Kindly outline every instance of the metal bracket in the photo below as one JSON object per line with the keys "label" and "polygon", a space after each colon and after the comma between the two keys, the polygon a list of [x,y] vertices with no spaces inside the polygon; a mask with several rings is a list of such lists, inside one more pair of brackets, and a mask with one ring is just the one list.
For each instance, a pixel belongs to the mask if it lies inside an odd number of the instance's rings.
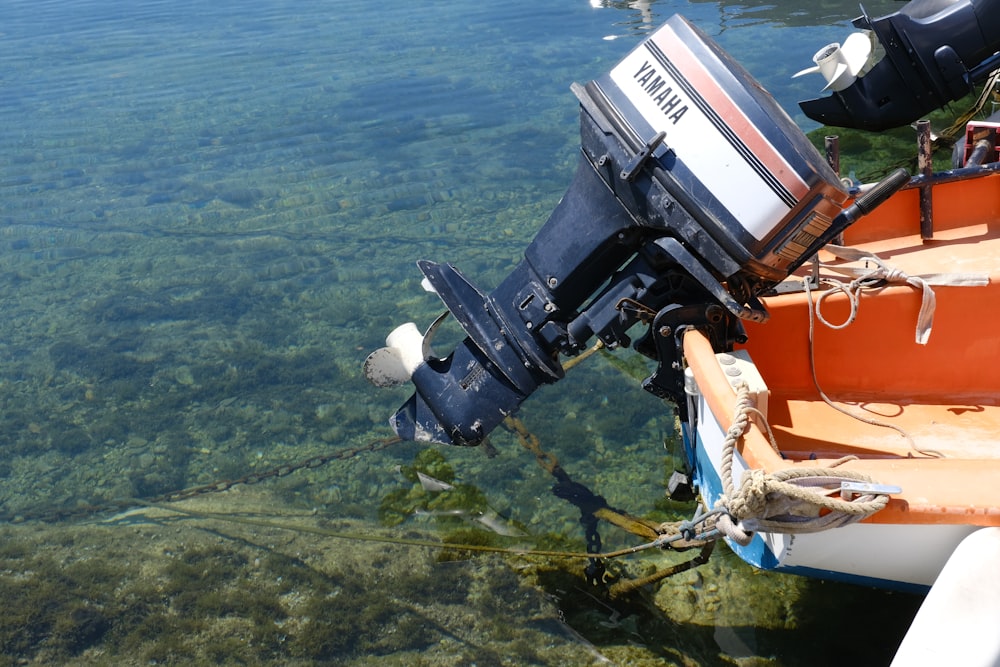
{"label": "metal bracket", "polygon": [[638,173],[653,153],[663,142],[666,136],[666,131],[661,131],[651,138],[638,153],[629,160],[620,173],[620,178],[625,181],[631,181]]}
{"label": "metal bracket", "polygon": [[635,345],[637,351],[658,360],[659,364],[655,372],[642,382],[642,388],[661,398],[672,401],[682,412],[686,403],[684,388],[684,376],[681,360],[681,340],[685,329],[692,327],[698,328],[706,332],[715,349],[723,350],[732,349],[732,340],[738,336],[733,329],[739,321],[727,316],[726,310],[717,304],[700,304],[684,306],[673,304],[661,310],[655,318],[648,334]]}
{"label": "metal bracket", "polygon": [[902,493],[902,488],[898,486],[874,483],[854,482],[842,481],[840,487],[840,494],[843,499],[849,500],[859,495],[889,495]]}

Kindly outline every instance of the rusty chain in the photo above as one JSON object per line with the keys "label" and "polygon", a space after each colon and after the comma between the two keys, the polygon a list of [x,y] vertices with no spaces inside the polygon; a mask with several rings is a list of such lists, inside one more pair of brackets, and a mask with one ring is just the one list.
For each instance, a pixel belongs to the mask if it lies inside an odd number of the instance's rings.
{"label": "rusty chain", "polygon": [[[317,455],[292,464],[284,464],[266,471],[254,472],[235,479],[220,480],[207,484],[174,491],[143,500],[150,503],[175,502],[199,496],[222,492],[238,485],[252,485],[270,479],[283,477],[299,470],[317,468],[332,461],[349,459],[363,453],[380,451],[402,441],[399,437],[375,439],[365,445],[340,450],[326,454]],[[118,501],[107,501],[102,503],[80,505],[70,508],[61,507],[51,508],[28,514],[22,512],[0,514],[0,522],[18,523],[30,520],[42,521],[48,523],[126,509],[135,505],[131,498]]]}
{"label": "rusty chain", "polygon": [[523,421],[516,417],[508,416],[502,423],[504,428],[516,435],[522,447],[532,453],[541,467],[554,476],[558,476],[561,467],[556,456],[542,449],[539,438],[533,433],[529,431]]}
{"label": "rusty chain", "polygon": [[225,491],[237,485],[252,485],[269,479],[283,477],[300,470],[320,467],[332,461],[349,459],[363,453],[380,451],[403,440],[397,436],[391,438],[377,439],[365,445],[311,457],[293,464],[285,464],[266,471],[250,473],[239,478],[230,480],[221,480],[207,484],[175,491],[149,499],[148,502],[175,502],[198,496]]}

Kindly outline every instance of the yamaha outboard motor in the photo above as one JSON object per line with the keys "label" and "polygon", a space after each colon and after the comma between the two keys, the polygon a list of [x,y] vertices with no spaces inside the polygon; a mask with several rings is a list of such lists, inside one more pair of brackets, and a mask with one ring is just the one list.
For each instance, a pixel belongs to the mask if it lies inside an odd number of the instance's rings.
{"label": "yamaha outboard motor", "polygon": [[996,0],[912,0],[896,13],[874,20],[862,9],[863,14],[852,23],[863,31],[852,35],[842,44],[831,44],[818,51],[814,58],[815,67],[803,70],[795,76],[815,71],[823,74],[833,95],[801,102],[800,107],[808,117],[827,125],[876,131],[906,125],[931,111],[972,92],[973,86],[985,80],[1000,64],[1000,3]]}
{"label": "yamaha outboard motor", "polygon": [[[743,337],[741,319],[763,321],[768,316],[757,298],[888,193],[888,184],[842,211],[847,195],[836,175],[777,103],[703,32],[676,15],[608,73],[584,86],[572,86],[580,102],[582,156],[573,182],[512,273],[489,294],[479,290],[452,265],[419,261],[426,288],[437,293],[468,337],[445,358],[434,357],[429,344],[440,318],[423,336],[411,322],[395,330],[365,364],[366,376],[382,387],[412,381],[416,392],[390,420],[395,431],[405,439],[474,446],[541,385],[556,382],[564,375],[558,355],[577,355],[595,336],[611,348],[632,343],[627,331],[639,322],[646,327],[634,348],[659,362],[659,369],[642,384],[651,393],[683,403],[683,379],[678,351],[681,330],[692,325],[704,329],[721,352]],[[903,171],[894,177],[892,188],[908,180]]]}

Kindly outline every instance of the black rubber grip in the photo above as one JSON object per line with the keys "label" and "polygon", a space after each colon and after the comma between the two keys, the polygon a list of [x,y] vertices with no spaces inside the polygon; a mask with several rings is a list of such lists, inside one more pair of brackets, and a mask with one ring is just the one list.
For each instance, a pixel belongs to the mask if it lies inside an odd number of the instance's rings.
{"label": "black rubber grip", "polygon": [[910,180],[910,173],[904,168],[900,168],[894,171],[856,199],[854,205],[863,215],[867,215],[883,203]]}

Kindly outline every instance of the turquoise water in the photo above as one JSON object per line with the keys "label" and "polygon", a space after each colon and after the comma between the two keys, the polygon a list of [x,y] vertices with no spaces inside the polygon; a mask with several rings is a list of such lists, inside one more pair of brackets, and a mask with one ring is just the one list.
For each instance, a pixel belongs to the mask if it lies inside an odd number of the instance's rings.
{"label": "turquoise water", "polygon": [[[583,0],[468,2],[246,1],[24,2],[0,0],[0,393],[0,516],[17,527],[60,512],[71,529],[95,518],[86,507],[230,479],[388,436],[387,416],[409,395],[405,389],[376,391],[361,378],[360,364],[394,326],[409,319],[427,325],[441,306],[420,288],[415,259],[450,261],[487,289],[506,275],[566,187],[577,159],[577,106],[567,87],[607,71],[651,29],[677,11],[698,24],[743,62],[805,129],[813,129],[794,103],[819,91],[815,81],[789,79],[822,44],[846,37],[855,1],[747,3],[715,2],[588,3]],[[613,611],[569,591],[564,574],[532,579],[572,626],[514,618],[513,625],[565,643],[569,655],[590,643],[614,660],[661,660],[683,664],[806,664],[797,623],[818,633],[819,589],[798,580],[751,574],[723,552],[707,573]],[[689,511],[660,504],[674,436],[670,411],[612,365],[597,358],[532,398],[521,413],[526,423],[571,474],[617,506],[637,514]],[[279,517],[304,513],[401,531],[433,530],[446,522],[412,512],[429,506],[404,473],[421,447],[406,443],[260,484]],[[521,531],[582,546],[579,514],[550,493],[551,479],[509,435],[499,434],[492,459],[477,450],[439,450],[478,510],[487,505]],[[341,632],[368,638],[311,653],[294,630],[264,653],[222,652],[223,660],[361,660],[370,652],[451,664],[428,647],[462,631],[460,604],[454,626],[422,631],[427,644],[380,644],[349,624]],[[100,622],[70,624],[79,641],[66,651],[85,662],[123,654],[144,663],[207,659],[204,650],[155,652],[146,643],[114,635],[117,619],[106,600]],[[50,652],[60,630],[45,626],[36,645],[2,644],[7,659],[36,658],[47,640]],[[500,649],[495,629],[478,638],[481,664],[520,664]],[[714,601],[676,616],[663,598],[700,599],[691,590],[709,593]],[[17,553],[4,555],[6,585],[26,563]],[[841,599],[864,594],[869,604],[892,605],[891,599],[837,587]],[[217,510],[243,511],[238,495],[219,494]],[[608,549],[631,544],[635,539],[602,529]],[[471,572],[507,581],[503,564]],[[437,578],[428,576],[405,585],[432,591]],[[886,0],[865,4],[873,14],[898,7]],[[717,610],[741,610],[736,621]],[[760,606],[736,598],[756,594]]]}

